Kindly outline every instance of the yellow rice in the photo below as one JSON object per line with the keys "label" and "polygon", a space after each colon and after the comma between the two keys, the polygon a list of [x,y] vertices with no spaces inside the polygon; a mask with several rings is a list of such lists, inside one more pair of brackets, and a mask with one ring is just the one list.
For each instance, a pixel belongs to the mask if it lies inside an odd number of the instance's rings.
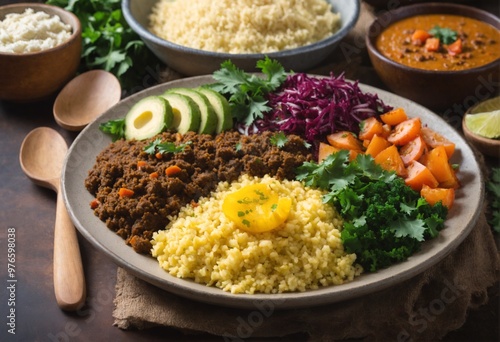
{"label": "yellow rice", "polygon": [[[164,230],[154,234],[152,244],[152,255],[157,258],[161,267],[176,277],[192,279],[196,282],[218,287],[232,293],[278,293],[316,289],[323,286],[338,285],[352,280],[363,271],[355,262],[356,256],[345,252],[340,239],[341,218],[334,208],[322,202],[322,191],[305,187],[298,181],[280,181],[267,176],[261,179],[242,175],[238,181],[231,184],[226,182],[220,183],[216,191],[209,197],[200,199],[198,206],[185,206]],[[269,232],[254,234],[239,230],[222,212],[222,203],[225,195],[242,187],[257,182],[268,184],[282,196],[292,197],[292,207],[290,215],[282,227]]]}
{"label": "yellow rice", "polygon": [[229,53],[266,53],[290,49],[310,44],[329,37],[340,28],[340,15],[332,12],[330,4],[324,0],[219,0],[215,1],[207,0],[160,0],[155,5],[150,16],[150,25],[149,30],[154,34],[164,39],[183,46],[209,51]]}

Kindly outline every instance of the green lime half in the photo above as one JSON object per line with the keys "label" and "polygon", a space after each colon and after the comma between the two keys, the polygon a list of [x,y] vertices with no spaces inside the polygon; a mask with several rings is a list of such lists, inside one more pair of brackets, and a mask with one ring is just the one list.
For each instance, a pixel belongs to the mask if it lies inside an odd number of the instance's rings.
{"label": "green lime half", "polygon": [[470,109],[469,113],[473,114],[491,112],[500,109],[500,96],[483,101]]}
{"label": "green lime half", "polygon": [[474,114],[466,114],[465,119],[465,123],[468,129],[474,133],[490,139],[496,139],[500,138],[500,109],[491,111]]}

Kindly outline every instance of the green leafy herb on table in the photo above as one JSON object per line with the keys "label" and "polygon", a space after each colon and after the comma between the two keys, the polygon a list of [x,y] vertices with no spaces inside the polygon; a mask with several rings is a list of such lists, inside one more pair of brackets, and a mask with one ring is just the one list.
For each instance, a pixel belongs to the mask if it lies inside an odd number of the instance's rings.
{"label": "green leafy herb on table", "polygon": [[441,41],[442,44],[446,44],[447,45],[452,43],[457,40],[457,32],[452,30],[448,28],[442,28],[439,26],[435,26],[435,27],[431,29],[428,33],[437,38]]}
{"label": "green leafy herb on table", "polygon": [[184,143],[177,145],[173,142],[163,142],[159,137],[145,147],[144,151],[149,154],[154,154],[158,153],[162,154],[167,153],[180,153],[184,151],[185,147],[191,143],[190,141],[186,143]]}
{"label": "green leafy herb on table", "polygon": [[144,79],[147,75],[145,65],[153,69],[160,64],[159,60],[150,52],[137,34],[129,27],[122,14],[120,0],[49,0],[45,3],[64,8],[75,14],[80,20],[82,27],[82,57],[81,72],[96,69],[103,69],[112,73],[118,77],[124,89],[130,90],[134,87],[142,86]]}
{"label": "green leafy herb on table", "polygon": [[257,61],[257,68],[261,70],[265,77],[260,77],[255,74],[249,74],[238,68],[229,60],[222,63],[221,68],[213,73],[213,77],[218,82],[210,86],[215,90],[228,97],[233,116],[237,121],[249,126],[258,118],[262,118],[264,113],[268,112],[270,108],[267,104],[268,102],[265,97],[266,94],[275,90],[283,83],[287,75],[282,65],[278,61],[267,58]]}
{"label": "green leafy herb on table", "polygon": [[387,267],[397,262],[405,260],[419,249],[423,241],[437,236],[444,225],[448,209],[440,203],[433,206],[427,203],[420,195],[405,184],[403,179],[390,172],[384,170],[368,155],[359,154],[355,160],[349,163],[349,152],[343,150],[327,157],[322,163],[306,162],[297,169],[297,179],[305,182],[306,186],[317,187],[329,192],[324,197],[324,201],[335,206],[345,221],[341,234],[341,239],[347,252],[356,254],[358,263],[366,270],[373,271]]}
{"label": "green leafy herb on table", "polygon": [[491,172],[490,177],[486,184],[487,195],[488,197],[489,217],[488,222],[496,233],[500,233],[500,168],[492,168]]}

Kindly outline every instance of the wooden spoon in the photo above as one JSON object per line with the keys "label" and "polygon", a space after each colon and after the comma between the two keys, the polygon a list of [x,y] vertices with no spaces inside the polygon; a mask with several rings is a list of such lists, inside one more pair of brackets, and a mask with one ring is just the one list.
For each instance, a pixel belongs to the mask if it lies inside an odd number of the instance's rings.
{"label": "wooden spoon", "polygon": [[71,80],[61,91],[54,102],[53,113],[55,120],[61,127],[71,131],[80,131],[89,123],[102,114],[121,99],[121,85],[117,78],[112,74],[103,70],[93,70],[84,73]]}
{"label": "wooden spoon", "polygon": [[85,302],[86,292],[85,282],[81,258],[76,231],[68,214],[60,190],[60,178],[64,159],[68,149],[64,138],[56,131],[47,127],[41,127],[33,130],[27,135],[22,143],[20,151],[20,161],[21,167],[25,173],[34,183],[51,189],[57,192],[57,202],[54,237],[53,273],[55,294],[58,305],[63,310],[72,311],[80,309]]}

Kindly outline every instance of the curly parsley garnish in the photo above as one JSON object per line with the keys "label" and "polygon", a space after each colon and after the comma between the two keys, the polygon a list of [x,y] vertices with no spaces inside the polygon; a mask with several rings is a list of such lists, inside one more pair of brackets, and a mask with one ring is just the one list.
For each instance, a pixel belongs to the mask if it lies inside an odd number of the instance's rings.
{"label": "curly parsley garnish", "polygon": [[328,191],[323,200],[335,206],[344,220],[341,239],[347,253],[356,253],[357,261],[365,270],[374,271],[406,259],[420,248],[422,241],[437,236],[443,227],[448,209],[440,203],[431,206],[420,194],[407,186],[402,178],[397,177],[395,173],[386,171],[376,164],[371,156],[359,154],[354,161],[349,162],[349,152],[344,150],[329,156],[321,163],[306,162],[297,169],[297,179],[305,182],[306,186],[317,187]]}

